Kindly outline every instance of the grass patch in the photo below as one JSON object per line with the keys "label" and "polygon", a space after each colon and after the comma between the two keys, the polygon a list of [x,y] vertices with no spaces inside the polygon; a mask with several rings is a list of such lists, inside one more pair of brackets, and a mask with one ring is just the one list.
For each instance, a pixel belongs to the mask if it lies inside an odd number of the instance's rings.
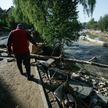
{"label": "grass patch", "polygon": [[70,62],[68,62],[68,64],[72,69],[73,71],[77,71],[81,69],[79,66],[74,63]]}

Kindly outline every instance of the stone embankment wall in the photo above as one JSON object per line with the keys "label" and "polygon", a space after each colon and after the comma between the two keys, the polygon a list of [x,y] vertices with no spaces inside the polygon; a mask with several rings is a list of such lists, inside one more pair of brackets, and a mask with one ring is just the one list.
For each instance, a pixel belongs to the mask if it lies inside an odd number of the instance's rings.
{"label": "stone embankment wall", "polygon": [[99,30],[85,30],[88,32],[93,35],[106,39],[108,39],[108,32],[102,32]]}
{"label": "stone embankment wall", "polygon": [[80,39],[86,41],[92,42],[92,43],[106,47],[108,47],[108,42],[105,42],[96,40],[89,38],[88,38],[84,36],[80,36]]}

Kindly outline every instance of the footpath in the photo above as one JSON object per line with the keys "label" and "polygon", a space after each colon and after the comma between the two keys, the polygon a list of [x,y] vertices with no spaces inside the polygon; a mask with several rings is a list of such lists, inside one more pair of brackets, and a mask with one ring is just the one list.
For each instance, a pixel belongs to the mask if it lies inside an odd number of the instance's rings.
{"label": "footpath", "polygon": [[48,108],[48,107],[44,93],[41,83],[41,81],[37,70],[35,65],[35,61],[34,63],[32,59],[31,62],[31,73],[34,74],[34,77],[32,81],[29,81],[27,80],[25,68],[23,66],[23,71],[25,74],[26,75],[21,75],[17,67],[16,61],[7,62],[7,59],[9,58],[5,58],[1,61],[0,62],[0,108]]}

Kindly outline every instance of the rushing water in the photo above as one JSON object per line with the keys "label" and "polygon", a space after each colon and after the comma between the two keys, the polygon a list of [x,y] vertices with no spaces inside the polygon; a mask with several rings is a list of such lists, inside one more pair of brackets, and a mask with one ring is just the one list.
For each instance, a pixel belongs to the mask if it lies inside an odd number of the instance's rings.
{"label": "rushing water", "polygon": [[[74,58],[81,60],[89,60],[94,57],[100,57],[98,58],[93,60],[93,62],[104,64],[108,65],[108,47],[105,47],[94,44],[86,41],[79,40],[76,42],[73,43],[75,44],[71,44],[73,45],[69,47],[65,46],[64,49],[64,53],[67,57],[71,58],[75,57]],[[97,70],[93,70],[95,71],[99,70],[97,71],[101,72],[101,75],[106,77],[107,79],[108,77],[107,72],[108,68],[98,68]],[[99,40],[103,41],[98,37],[95,37],[94,35],[94,39],[92,35],[92,38],[92,39]],[[87,67],[87,65],[85,66],[88,68],[85,69],[88,69],[89,67],[89,69],[91,72],[93,67],[90,66],[90,65]],[[89,37],[89,35],[86,36]]]}
{"label": "rushing water", "polygon": [[7,35],[5,36],[0,37],[0,45],[4,44],[5,46],[7,43],[7,38],[8,36]]}
{"label": "rushing water", "polygon": [[101,57],[94,61],[96,62],[104,64],[107,64],[108,66],[108,60],[107,62],[108,58],[108,48],[106,47],[100,46],[86,41],[78,40],[78,41],[73,44],[73,45],[69,47],[65,46],[64,51],[66,55],[70,58],[73,56],[74,58],[82,60],[88,60],[94,57],[94,56],[96,57],[100,56],[98,57]]}

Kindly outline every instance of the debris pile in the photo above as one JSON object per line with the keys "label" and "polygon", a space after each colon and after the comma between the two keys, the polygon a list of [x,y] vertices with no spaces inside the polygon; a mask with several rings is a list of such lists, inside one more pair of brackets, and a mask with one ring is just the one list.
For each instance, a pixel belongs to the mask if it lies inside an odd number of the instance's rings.
{"label": "debris pile", "polygon": [[[39,61],[37,62],[37,66],[41,64],[46,71],[47,77],[48,75],[49,84],[52,89],[51,89],[54,95],[58,101],[61,108],[108,108],[108,80],[104,81],[101,80],[92,75],[86,75],[86,73],[81,70],[80,70],[76,72],[72,72],[69,68],[65,63],[61,63],[62,65],[57,66],[57,65],[54,59],[50,59],[46,61]],[[47,66],[45,65],[47,62]]]}

